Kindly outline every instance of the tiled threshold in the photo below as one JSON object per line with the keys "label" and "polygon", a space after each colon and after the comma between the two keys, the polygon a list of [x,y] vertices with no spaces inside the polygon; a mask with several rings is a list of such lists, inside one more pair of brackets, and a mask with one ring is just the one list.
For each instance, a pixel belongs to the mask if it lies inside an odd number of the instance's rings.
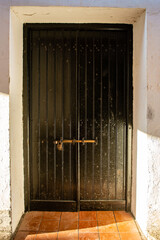
{"label": "tiled threshold", "polygon": [[124,211],[82,211],[80,212],[30,212],[26,213],[22,222],[14,239],[15,240],[79,240],[138,240],[142,240],[132,215]]}

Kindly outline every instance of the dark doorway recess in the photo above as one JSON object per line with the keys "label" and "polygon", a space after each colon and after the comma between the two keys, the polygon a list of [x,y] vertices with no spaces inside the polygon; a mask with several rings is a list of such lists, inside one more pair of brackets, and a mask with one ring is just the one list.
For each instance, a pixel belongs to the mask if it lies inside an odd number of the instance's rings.
{"label": "dark doorway recess", "polygon": [[[26,209],[33,210],[55,210],[68,211],[91,210],[130,210],[131,190],[131,153],[132,131],[132,25],[80,24],[24,24],[24,31],[24,145],[25,167],[25,199]],[[65,144],[63,140],[74,140]],[[86,144],[85,140],[93,140]],[[76,140],[83,140],[78,144]]]}

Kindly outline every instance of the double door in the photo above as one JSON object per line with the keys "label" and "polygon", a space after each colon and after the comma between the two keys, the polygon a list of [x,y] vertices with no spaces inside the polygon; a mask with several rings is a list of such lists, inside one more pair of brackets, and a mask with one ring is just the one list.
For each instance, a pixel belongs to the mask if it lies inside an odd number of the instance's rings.
{"label": "double door", "polygon": [[130,190],[128,185],[130,181],[128,171],[130,148],[128,144],[128,130],[131,125],[132,105],[131,99],[132,91],[131,66],[132,62],[132,31],[130,26],[115,27],[96,25],[64,25],[58,24],[48,26],[42,25],[35,27],[30,26],[28,33],[28,47],[27,51],[28,61],[29,123],[29,173],[28,177],[29,193],[29,204],[31,210],[61,210],[66,211],[89,210],[102,210],[125,209],[130,198],[128,194]]}

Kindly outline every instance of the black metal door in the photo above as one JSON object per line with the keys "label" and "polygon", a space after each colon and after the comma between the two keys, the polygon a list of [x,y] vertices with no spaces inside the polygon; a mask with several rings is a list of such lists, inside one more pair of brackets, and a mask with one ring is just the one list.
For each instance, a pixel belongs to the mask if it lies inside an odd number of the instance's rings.
{"label": "black metal door", "polygon": [[[130,26],[125,26],[117,28],[113,26],[108,27],[100,25],[95,26],[91,25],[58,25],[41,25],[32,27],[31,24],[28,28],[28,55],[29,89],[29,137],[30,141],[29,148],[29,201],[30,209],[47,210],[67,210],[74,211],[78,210],[115,209],[125,209],[129,190],[127,188],[128,170],[127,166],[128,146],[128,126],[132,124],[132,105],[131,101],[132,83],[131,75],[132,39],[132,31]],[[92,143],[85,143],[85,140],[94,140],[98,138],[98,144]],[[71,143],[64,143],[63,140],[75,140]],[[76,143],[76,140],[82,140],[82,143]],[[57,144],[61,143],[58,150]]]}

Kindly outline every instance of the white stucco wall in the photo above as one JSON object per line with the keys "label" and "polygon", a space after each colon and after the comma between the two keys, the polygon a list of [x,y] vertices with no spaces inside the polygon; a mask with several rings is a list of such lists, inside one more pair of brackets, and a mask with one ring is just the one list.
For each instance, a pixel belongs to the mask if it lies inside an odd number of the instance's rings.
{"label": "white stucco wall", "polygon": [[148,57],[147,72],[148,76],[147,91],[147,137],[148,150],[147,152],[148,162],[148,182],[149,180],[148,189],[148,218],[149,220],[147,226],[147,231],[150,238],[153,237],[153,239],[160,239],[160,112],[159,108],[160,98],[160,54],[160,27],[159,23],[160,19],[160,12],[158,8],[153,11],[148,11],[148,27],[147,31],[148,45]]}
{"label": "white stucco wall", "polygon": [[11,226],[10,221],[11,223],[11,218],[10,213],[11,215],[10,208],[11,210],[10,201],[10,172],[9,151],[9,96],[6,94],[2,94],[1,92],[0,97],[0,239],[5,239],[5,237],[9,237],[8,236],[11,231]]}
{"label": "white stucco wall", "polygon": [[0,193],[2,193],[2,195],[0,197],[0,211],[4,209],[9,210],[10,208],[10,192],[9,188],[10,184],[10,165],[8,160],[9,158],[9,96],[6,94],[0,94],[0,123],[1,121],[0,128],[0,163],[2,171],[1,170],[0,179]]}
{"label": "white stucco wall", "polygon": [[[12,230],[13,232],[21,216],[24,209],[23,182],[23,153],[22,138],[23,134],[22,127],[22,32],[22,22],[97,22],[132,23],[134,27],[133,30],[134,35],[133,70],[134,100],[133,98],[133,122],[134,126],[133,137],[133,170],[132,207],[132,211],[144,233],[148,238],[153,240],[160,239],[160,172],[158,168],[160,164],[159,153],[160,139],[160,109],[158,105],[160,98],[160,31],[160,1],[144,0],[126,1],[128,0],[111,0],[107,1],[85,0],[78,1],[70,0],[48,0],[47,5],[62,6],[92,7],[92,8],[80,9],[60,9],[61,13],[56,10],[47,8],[12,8],[13,14],[10,24],[11,33],[9,35],[9,10],[11,6],[45,6],[46,0],[0,0],[0,23],[1,27],[0,50],[0,92],[4,93],[8,93],[9,85],[9,37],[11,45],[10,52],[10,117],[11,169],[12,203]],[[6,161],[9,167],[9,156],[7,156]],[[93,7],[100,7],[102,8],[95,9],[94,13]],[[18,183],[18,189],[15,188]],[[7,127],[5,131],[7,135]],[[146,8],[146,13],[143,12]],[[106,6],[106,13],[104,8]],[[5,210],[6,206],[2,208]],[[8,140],[6,139],[6,145]]]}
{"label": "white stucco wall", "polygon": [[[11,207],[10,186],[10,171],[9,136],[9,97],[8,93],[9,85],[9,7],[5,4],[1,4],[0,0],[0,29],[4,29],[3,30],[0,40],[0,239],[8,239],[10,235],[11,231]],[[5,24],[6,28],[2,28]]]}
{"label": "white stucco wall", "polygon": [[10,77],[11,81],[10,82],[10,144],[11,166],[11,206],[12,212],[11,210],[12,224],[12,231],[14,232],[19,221],[24,211],[24,178],[23,155],[23,118],[22,114],[23,110],[22,103],[23,70],[23,24],[19,20],[17,16],[11,12],[10,19]]}
{"label": "white stucco wall", "polygon": [[147,204],[146,197],[147,199],[148,179],[147,156],[147,110],[147,17],[145,12],[137,20],[133,25],[133,86],[133,145],[133,150],[132,173],[132,212],[136,218],[143,231],[145,231],[147,224]]}

